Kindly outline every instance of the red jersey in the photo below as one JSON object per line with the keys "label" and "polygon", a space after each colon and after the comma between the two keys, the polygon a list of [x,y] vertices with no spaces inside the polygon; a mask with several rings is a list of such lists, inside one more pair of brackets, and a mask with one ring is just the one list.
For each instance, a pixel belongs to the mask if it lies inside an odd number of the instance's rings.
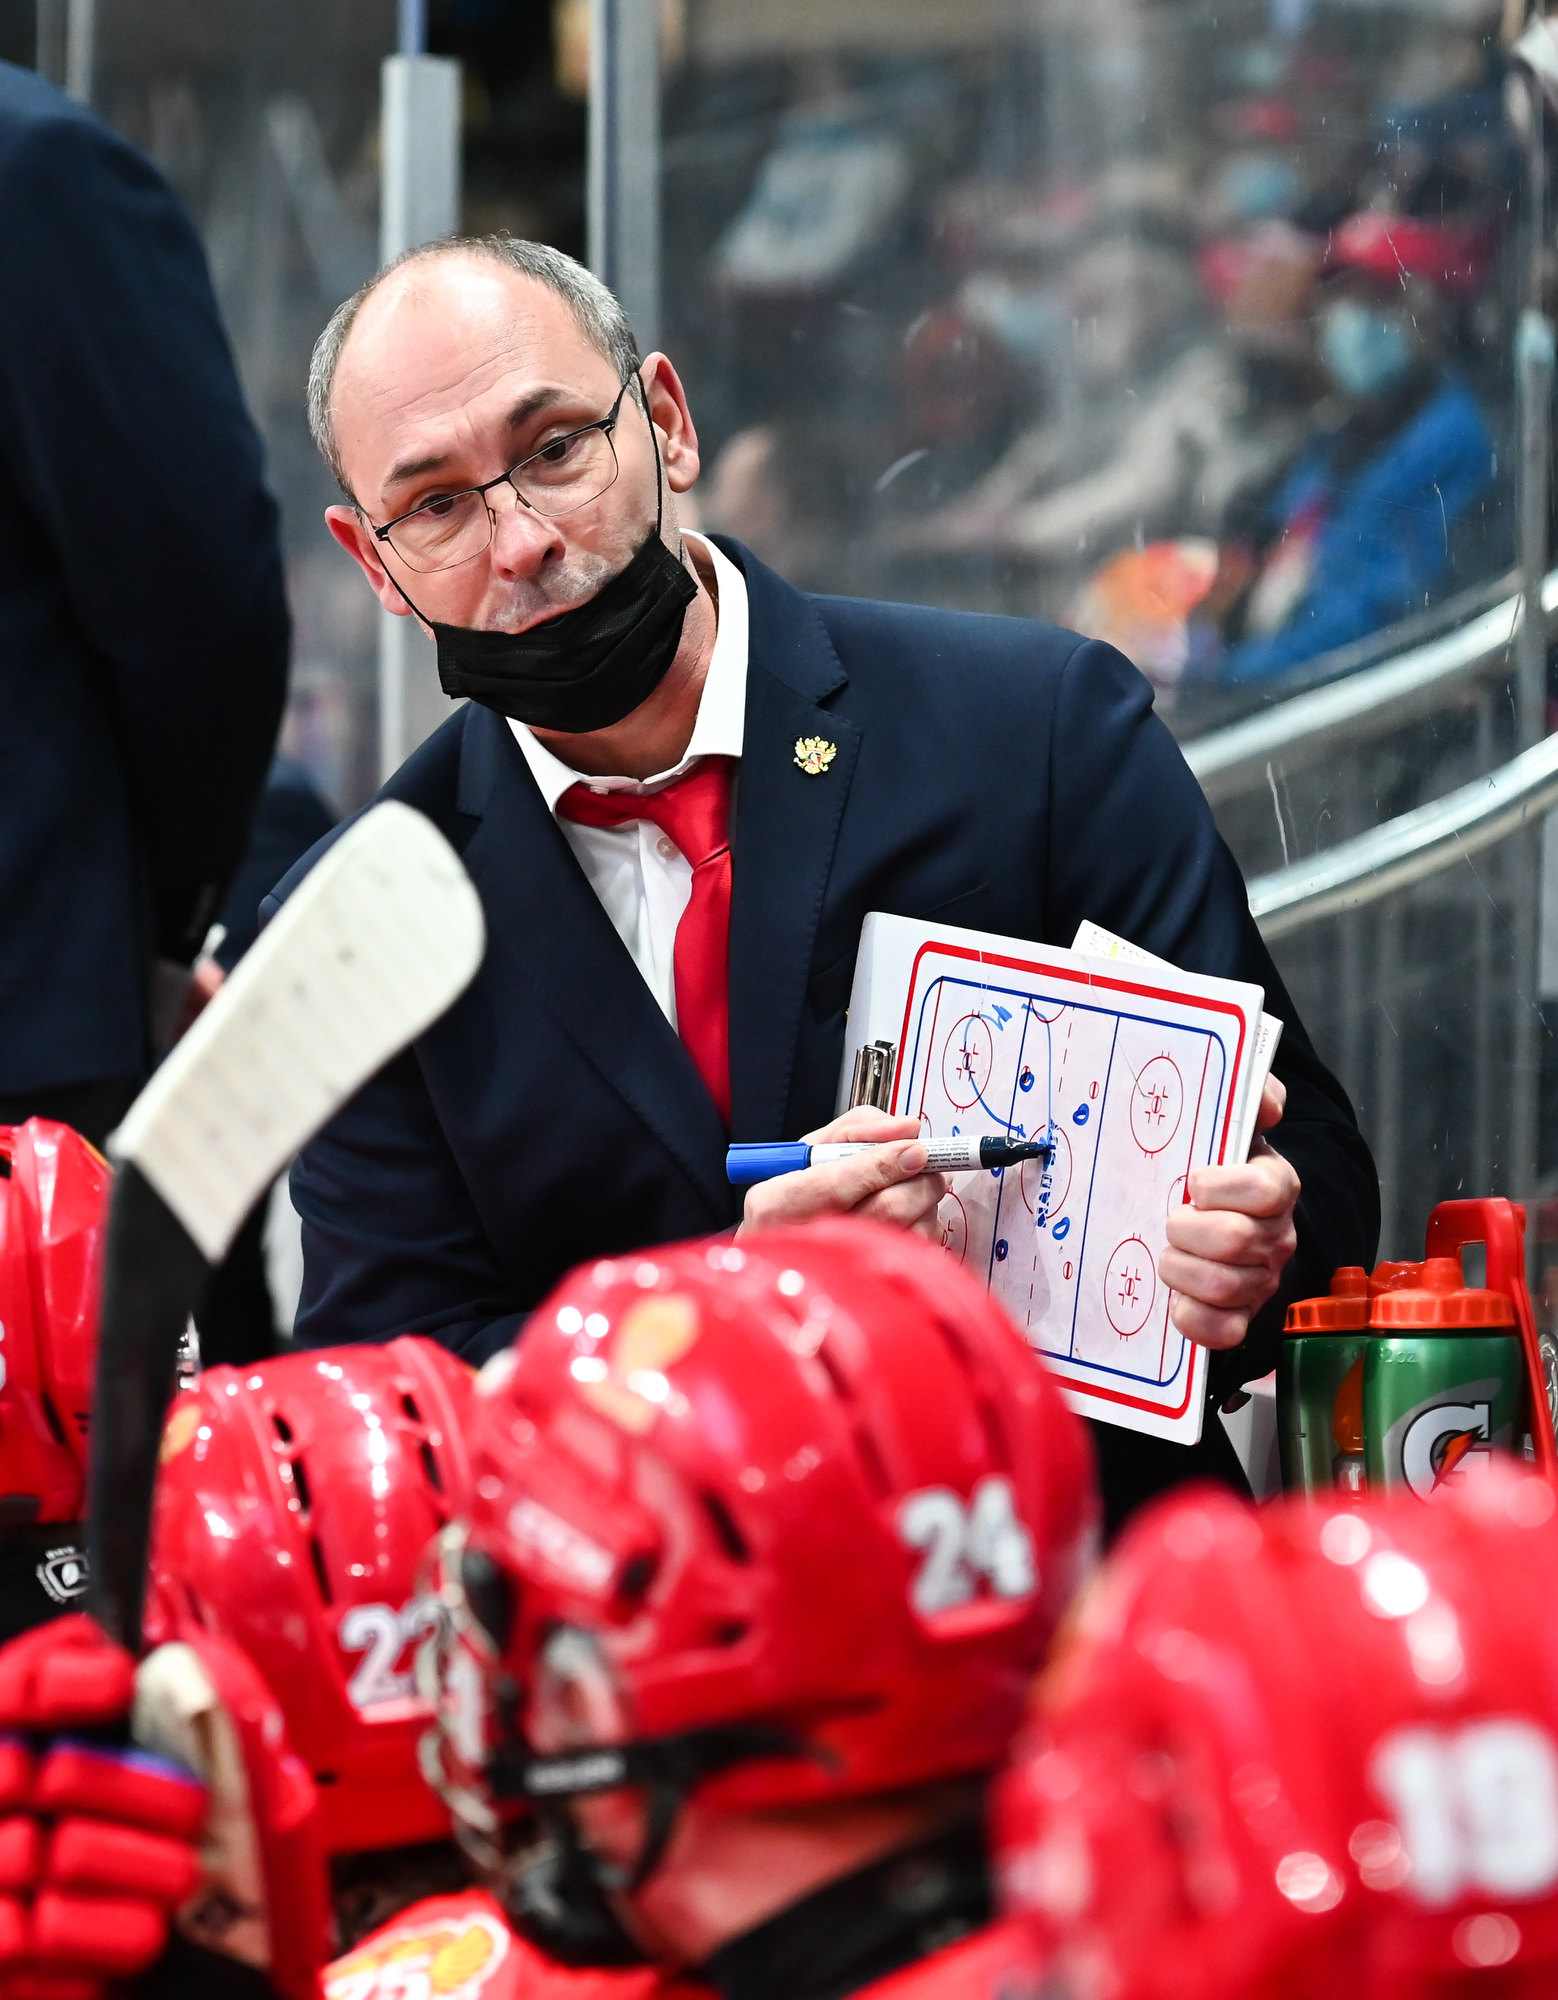
{"label": "red jersey", "polygon": [[687,1982],[670,1981],[655,1968],[573,1970],[559,1966],[510,1930],[497,1903],[485,1891],[473,1890],[456,1895],[428,1898],[406,1909],[324,1970],[322,1981],[323,2000],[712,2000],[706,1989]]}

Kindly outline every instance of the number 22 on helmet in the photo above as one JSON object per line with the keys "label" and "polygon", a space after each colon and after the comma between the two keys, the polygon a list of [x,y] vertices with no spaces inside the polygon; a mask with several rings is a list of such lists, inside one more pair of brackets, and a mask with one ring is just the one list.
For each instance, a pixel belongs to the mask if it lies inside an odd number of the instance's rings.
{"label": "number 22 on helmet", "polygon": [[386,1344],[298,1354],[243,1369],[213,1367],[174,1404],[167,1420],[156,1497],[148,1636],[153,1643],[192,1632],[215,1632],[238,1646],[260,1672],[285,1714],[290,1741],[318,1785],[324,1844],[333,1853],[361,1852],[448,1837],[448,1815],[419,1775],[417,1748],[429,1711],[413,1685],[412,1655],[438,1614],[416,1583],[427,1546],[468,1500],[468,1468],[463,1435],[473,1379],[468,1367],[430,1341],[406,1336]]}

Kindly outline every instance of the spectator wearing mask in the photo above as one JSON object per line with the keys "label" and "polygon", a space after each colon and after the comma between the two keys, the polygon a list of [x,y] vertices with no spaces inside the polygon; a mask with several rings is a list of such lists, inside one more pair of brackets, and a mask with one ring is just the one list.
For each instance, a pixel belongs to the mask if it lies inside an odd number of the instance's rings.
{"label": "spectator wearing mask", "polygon": [[1333,236],[1329,260],[1333,272],[1318,313],[1319,357],[1335,396],[1332,421],[1316,433],[1255,517],[1252,582],[1241,616],[1242,637],[1221,660],[1222,679],[1255,681],[1361,638],[1420,608],[1453,579],[1457,536],[1494,480],[1495,448],[1481,407],[1441,362],[1442,292],[1455,283],[1459,237],[1435,224],[1369,213],[1353,216]]}

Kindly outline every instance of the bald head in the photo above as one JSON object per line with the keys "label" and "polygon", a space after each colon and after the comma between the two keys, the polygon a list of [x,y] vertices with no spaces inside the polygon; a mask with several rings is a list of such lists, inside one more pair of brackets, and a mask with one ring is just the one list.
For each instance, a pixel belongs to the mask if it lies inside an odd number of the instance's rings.
{"label": "bald head", "polygon": [[[312,359],[308,390],[309,422],[314,440],[344,492],[353,494],[341,414],[343,393],[352,404],[411,389],[436,389],[438,376],[477,354],[494,353],[503,341],[519,342],[548,323],[556,335],[560,315],[610,364],[619,382],[638,367],[639,355],[630,323],[614,295],[582,265],[551,247],[500,234],[446,241],[412,250],[388,265],[337,310],[318,339]],[[406,382],[406,363],[432,374],[426,382]],[[444,319],[450,338],[439,339],[438,320]]]}

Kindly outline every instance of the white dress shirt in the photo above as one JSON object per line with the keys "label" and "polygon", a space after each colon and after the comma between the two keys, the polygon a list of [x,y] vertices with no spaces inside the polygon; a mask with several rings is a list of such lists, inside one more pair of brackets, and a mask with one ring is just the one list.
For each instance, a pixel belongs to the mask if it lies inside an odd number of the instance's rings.
{"label": "white dress shirt", "polygon": [[[691,896],[692,866],[669,837],[648,819],[602,829],[562,819],[558,823],[604,909],[673,1029],[677,1024],[674,972],[674,936]],[[550,812],[568,788],[580,782],[596,793],[651,794],[674,782],[705,756],[720,755],[739,759],[742,751],[748,651],[748,608],[744,577],[734,564],[704,537],[687,533],[712,570],[717,623],[715,640],[687,753],[675,767],[641,782],[627,777],[586,777],[559,760],[522,722],[510,719],[510,726]]]}

